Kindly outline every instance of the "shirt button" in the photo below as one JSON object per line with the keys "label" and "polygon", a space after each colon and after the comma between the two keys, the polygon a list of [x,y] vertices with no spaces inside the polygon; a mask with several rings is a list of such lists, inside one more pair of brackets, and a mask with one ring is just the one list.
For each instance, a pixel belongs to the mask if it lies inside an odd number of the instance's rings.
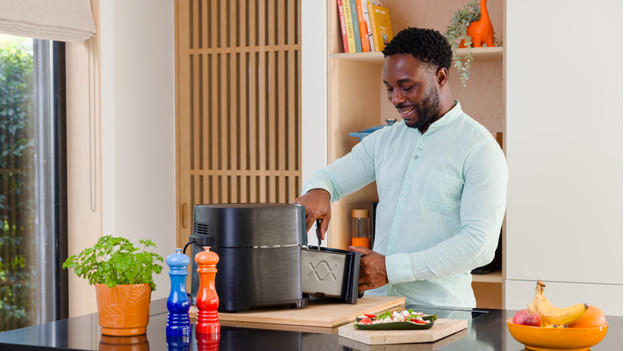
{"label": "shirt button", "polygon": [[414,159],[418,159],[420,157],[418,155],[414,155]]}
{"label": "shirt button", "polygon": [[411,179],[411,175],[407,175],[406,177],[407,179]]}
{"label": "shirt button", "polygon": [[419,147],[419,148],[416,149],[419,151],[423,150]]}
{"label": "shirt button", "polygon": [[403,201],[405,201],[405,197],[401,196],[400,200]]}
{"label": "shirt button", "polygon": [[421,139],[420,142],[423,143],[424,143],[424,139]]}

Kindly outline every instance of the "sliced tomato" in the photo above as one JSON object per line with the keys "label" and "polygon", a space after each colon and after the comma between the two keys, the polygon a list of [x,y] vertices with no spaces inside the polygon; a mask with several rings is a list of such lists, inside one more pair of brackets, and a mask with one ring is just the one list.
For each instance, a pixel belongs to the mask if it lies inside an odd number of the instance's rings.
{"label": "sliced tomato", "polygon": [[365,313],[364,315],[369,318],[371,319],[375,319],[376,317],[377,316],[373,314],[369,314]]}
{"label": "sliced tomato", "polygon": [[359,323],[362,324],[369,325],[367,324],[372,324],[372,320],[369,318],[363,318],[359,320]]}

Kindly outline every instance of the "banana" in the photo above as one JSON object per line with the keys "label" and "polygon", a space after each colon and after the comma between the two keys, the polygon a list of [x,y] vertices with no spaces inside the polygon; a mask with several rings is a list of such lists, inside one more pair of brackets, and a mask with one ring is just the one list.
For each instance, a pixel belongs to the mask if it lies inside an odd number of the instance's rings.
{"label": "banana", "polygon": [[582,303],[563,308],[558,308],[552,305],[544,295],[544,291],[545,284],[538,279],[533,301],[528,307],[529,311],[538,313],[542,321],[542,326],[562,326],[572,324],[581,318],[586,311],[588,307],[586,304]]}

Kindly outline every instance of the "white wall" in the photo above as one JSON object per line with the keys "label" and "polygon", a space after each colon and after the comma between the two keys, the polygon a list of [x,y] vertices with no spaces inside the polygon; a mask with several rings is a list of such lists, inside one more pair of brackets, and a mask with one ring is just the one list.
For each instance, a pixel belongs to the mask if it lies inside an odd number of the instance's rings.
{"label": "white wall", "polygon": [[[327,89],[328,70],[327,47],[327,1],[311,0],[301,0],[302,22],[301,26],[302,58],[302,139],[302,185],[310,178],[314,171],[325,166],[327,162]],[[316,236],[312,234],[308,234],[309,245],[317,245]],[[321,246],[326,246],[327,241]],[[311,231],[315,230],[314,226]]]}
{"label": "white wall", "polygon": [[608,314],[622,315],[622,167],[622,150],[622,2],[618,0],[575,1],[563,0],[507,1],[506,39],[506,152],[510,173],[506,229],[506,265],[505,308],[520,309],[529,303],[537,278],[547,282],[546,294],[556,306],[582,302],[598,305]]}
{"label": "white wall", "polygon": [[327,56],[328,52],[327,37],[327,2],[316,0],[301,0],[302,26],[302,88],[302,174],[303,182],[307,181],[316,169],[323,167],[327,164],[327,89],[328,61]]}
{"label": "white wall", "polygon": [[[175,222],[175,154],[174,53],[174,8],[172,0],[100,0],[101,22],[100,28],[101,42],[102,175],[103,234],[124,235],[136,243],[142,238],[154,240],[158,248],[157,252],[164,258],[174,252],[176,231]],[[163,271],[156,279],[157,290],[153,293],[152,298],[166,298],[169,293],[168,267],[163,263]]]}

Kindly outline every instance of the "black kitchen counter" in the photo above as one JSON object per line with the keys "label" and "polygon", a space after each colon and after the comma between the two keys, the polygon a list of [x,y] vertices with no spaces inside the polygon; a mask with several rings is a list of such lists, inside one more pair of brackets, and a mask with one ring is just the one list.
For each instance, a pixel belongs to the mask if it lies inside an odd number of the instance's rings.
{"label": "black kitchen counter", "polygon": [[[157,351],[164,350],[230,350],[234,351],[265,350],[442,350],[510,350],[519,351],[524,349],[523,345],[514,340],[507,330],[505,321],[513,316],[515,311],[483,309],[470,310],[408,306],[410,308],[427,313],[436,313],[442,318],[465,319],[469,321],[468,329],[434,343],[414,344],[384,345],[373,346],[359,343],[338,336],[337,329],[310,328],[293,326],[284,327],[265,325],[261,328],[236,327],[222,325],[219,344],[206,342],[199,345],[194,335],[189,339],[190,343],[185,344],[183,340],[169,340],[169,345],[165,334],[167,319],[166,299],[151,302],[151,315],[146,336],[130,338],[120,338],[102,337],[96,313],[0,333],[0,350],[130,350],[134,351],[145,350]],[[608,333],[601,343],[591,349],[598,351],[622,350],[622,316],[607,316],[609,327]]]}

